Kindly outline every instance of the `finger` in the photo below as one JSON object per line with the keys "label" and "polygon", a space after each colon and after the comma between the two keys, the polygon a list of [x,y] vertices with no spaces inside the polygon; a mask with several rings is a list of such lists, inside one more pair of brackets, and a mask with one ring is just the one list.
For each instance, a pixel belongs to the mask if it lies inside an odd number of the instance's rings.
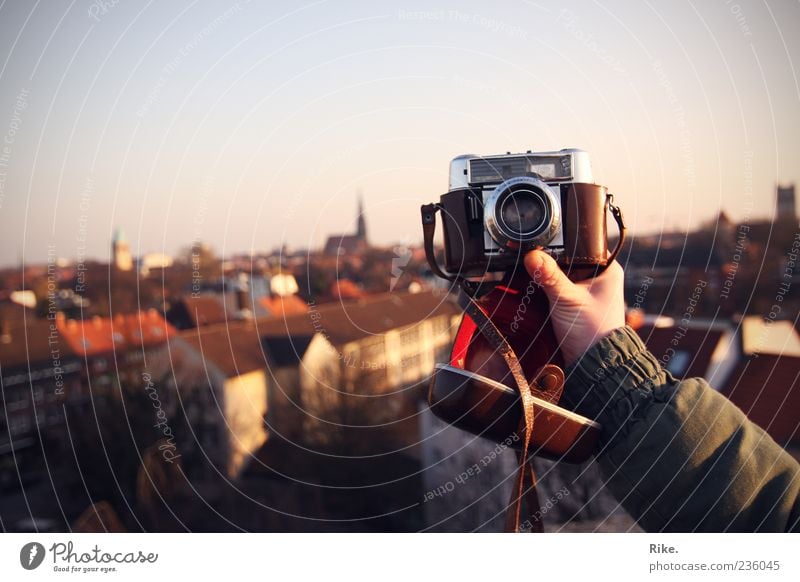
{"label": "finger", "polygon": [[524,262],[527,271],[535,283],[541,286],[547,295],[551,300],[563,295],[568,295],[572,293],[576,290],[576,286],[561,269],[553,258],[548,254],[542,251],[534,250],[526,255]]}

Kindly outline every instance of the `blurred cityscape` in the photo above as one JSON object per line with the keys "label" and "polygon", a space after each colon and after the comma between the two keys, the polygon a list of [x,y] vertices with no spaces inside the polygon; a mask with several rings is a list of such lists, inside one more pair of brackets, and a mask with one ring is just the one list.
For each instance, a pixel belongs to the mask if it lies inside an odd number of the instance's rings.
{"label": "blurred cityscape", "polygon": [[[124,233],[115,233],[108,263],[51,256],[46,263],[0,269],[0,373],[3,413],[0,417],[0,527],[8,531],[499,531],[515,465],[512,452],[443,424],[426,409],[425,390],[435,362],[445,360],[462,315],[455,294],[429,271],[421,245],[379,248],[370,244],[367,215],[359,198],[356,232],[330,236],[323,249],[277,249],[270,254],[218,256],[211,247],[195,241],[178,257],[161,254],[132,255]],[[675,376],[704,376],[793,454],[800,452],[800,340],[798,336],[800,245],[794,184],[776,188],[775,220],[735,224],[723,212],[695,231],[630,236],[619,258],[625,269],[628,318],[652,351]],[[637,527],[606,491],[594,465],[572,466],[541,461],[539,465],[543,500],[560,496],[545,518],[548,531],[629,531]],[[478,472],[466,470],[491,457]]]}

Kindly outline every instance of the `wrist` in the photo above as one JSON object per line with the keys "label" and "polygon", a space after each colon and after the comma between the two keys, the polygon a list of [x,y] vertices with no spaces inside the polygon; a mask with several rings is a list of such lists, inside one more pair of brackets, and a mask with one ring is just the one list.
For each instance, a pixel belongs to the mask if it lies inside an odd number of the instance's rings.
{"label": "wrist", "polygon": [[569,351],[565,350],[565,362],[567,367],[571,367],[578,363],[585,355],[602,341],[622,326],[616,326],[603,330],[596,330],[593,332],[577,332],[580,334],[579,341],[573,340],[570,347],[570,342],[565,342],[565,348],[572,347]]}
{"label": "wrist", "polygon": [[589,418],[602,421],[602,415],[615,409],[614,402],[625,397],[633,391],[652,391],[653,379],[663,372],[657,360],[648,350],[634,330],[627,325],[613,330],[593,345],[581,356],[566,369],[566,383],[562,403],[567,407]]}

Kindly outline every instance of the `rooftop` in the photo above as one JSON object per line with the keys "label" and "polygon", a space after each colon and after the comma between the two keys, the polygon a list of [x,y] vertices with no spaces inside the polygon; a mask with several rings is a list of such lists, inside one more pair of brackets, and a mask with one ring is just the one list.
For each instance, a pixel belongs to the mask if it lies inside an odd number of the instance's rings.
{"label": "rooftop", "polygon": [[233,321],[228,323],[202,327],[186,330],[180,333],[180,337],[201,354],[203,360],[213,363],[228,378],[251,372],[255,370],[267,368],[265,353],[263,349],[258,331],[252,321]]}
{"label": "rooftop", "polygon": [[162,318],[156,310],[150,310],[134,314],[116,315],[112,318],[103,318],[96,316],[87,320],[64,319],[60,316],[57,320],[57,328],[60,335],[74,353],[80,356],[90,356],[128,348],[153,346],[164,342],[177,331]]}
{"label": "rooftop", "polygon": [[800,416],[797,412],[800,408],[800,358],[793,356],[782,356],[771,354],[759,355],[742,359],[732,374],[722,392],[735,404],[744,411],[748,418],[765,430],[778,442],[783,445],[791,443],[800,444]]}
{"label": "rooftop", "polygon": [[743,353],[747,355],[757,354],[767,354],[800,357],[800,338],[792,321],[784,320],[770,320],[755,316],[743,318],[742,325]]}
{"label": "rooftop", "polygon": [[338,346],[392,330],[417,324],[430,317],[460,313],[457,306],[445,295],[433,292],[417,293],[390,293],[368,297],[351,303],[335,303],[309,307],[308,313],[277,318],[273,317],[223,323],[182,331],[180,336],[228,376],[265,368],[269,365],[284,366],[292,365],[302,358],[313,337],[319,333],[332,344]]}
{"label": "rooftop", "polygon": [[348,302],[339,302],[310,307],[308,313],[280,319],[260,319],[255,322],[262,336],[307,336],[319,333],[326,337],[333,345],[341,345],[370,336],[383,334],[391,330],[418,324],[428,318],[440,315],[456,315],[461,311],[448,295],[434,291],[416,293],[401,292],[367,296],[356,301]]}

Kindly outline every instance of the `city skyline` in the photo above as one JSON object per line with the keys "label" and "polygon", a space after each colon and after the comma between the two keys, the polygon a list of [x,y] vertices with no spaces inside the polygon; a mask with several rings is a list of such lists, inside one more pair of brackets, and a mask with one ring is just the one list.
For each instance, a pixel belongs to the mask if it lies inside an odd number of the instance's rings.
{"label": "city skyline", "polygon": [[287,11],[247,3],[180,3],[156,10],[119,3],[86,2],[66,7],[9,5],[0,10],[0,42],[7,56],[0,71],[0,211],[4,226],[0,265],[45,262],[50,244],[58,256],[104,260],[115,227],[127,231],[133,256],[159,251],[172,255],[194,241],[206,241],[222,256],[279,248],[321,249],[328,234],[355,230],[356,191],[362,190],[375,245],[419,242],[418,207],[446,191],[448,160],[457,155],[581,147],[591,153],[595,178],[615,193],[633,233],[694,229],[723,209],[735,222],[771,218],[776,183],[800,183],[800,91],[795,70],[800,41],[788,28],[800,15],[798,4],[656,5],[585,2],[568,7],[552,3],[514,3],[494,14],[480,3],[396,6],[314,2]]}
{"label": "city skyline", "polygon": [[[74,256],[50,254],[41,263],[31,262],[25,264],[33,266],[54,261],[60,264],[95,263],[119,263],[117,244],[124,244],[124,261],[131,264],[122,270],[131,270],[134,265],[144,266],[148,261],[163,262],[165,258],[178,261],[191,262],[189,254],[194,246],[201,246],[216,254],[215,247],[204,240],[196,239],[179,246],[174,252],[144,249],[138,254],[129,252],[131,243],[122,228],[114,228],[104,255],[92,256],[80,251]],[[357,196],[358,211],[354,215],[352,222],[357,232],[353,234],[344,233],[326,234],[323,245],[312,248],[294,248],[286,244],[270,249],[237,250],[233,249],[226,255],[218,255],[220,259],[248,256],[257,257],[273,256],[277,253],[290,257],[298,254],[319,255],[332,253],[330,248],[345,250],[351,239],[362,237],[368,217],[363,205],[363,196],[360,192]],[[782,212],[788,208],[794,209],[795,220],[797,220],[795,201],[796,184],[778,184],[774,196],[772,216],[750,216],[744,224],[775,222],[787,218]],[[628,229],[629,240],[634,240],[638,237],[648,238],[665,235],[686,235],[687,239],[694,232],[702,231],[704,224],[719,223],[721,215],[731,220],[724,208],[693,228],[685,229],[667,229],[657,232],[632,232]],[[422,249],[422,241],[391,241],[387,244],[372,245],[365,242],[364,250],[370,248],[383,250],[413,247]],[[22,266],[18,260],[16,264],[0,264],[0,270]],[[791,195],[781,198],[781,193]],[[442,247],[437,243],[437,249]],[[142,248],[140,244],[135,248]]]}

